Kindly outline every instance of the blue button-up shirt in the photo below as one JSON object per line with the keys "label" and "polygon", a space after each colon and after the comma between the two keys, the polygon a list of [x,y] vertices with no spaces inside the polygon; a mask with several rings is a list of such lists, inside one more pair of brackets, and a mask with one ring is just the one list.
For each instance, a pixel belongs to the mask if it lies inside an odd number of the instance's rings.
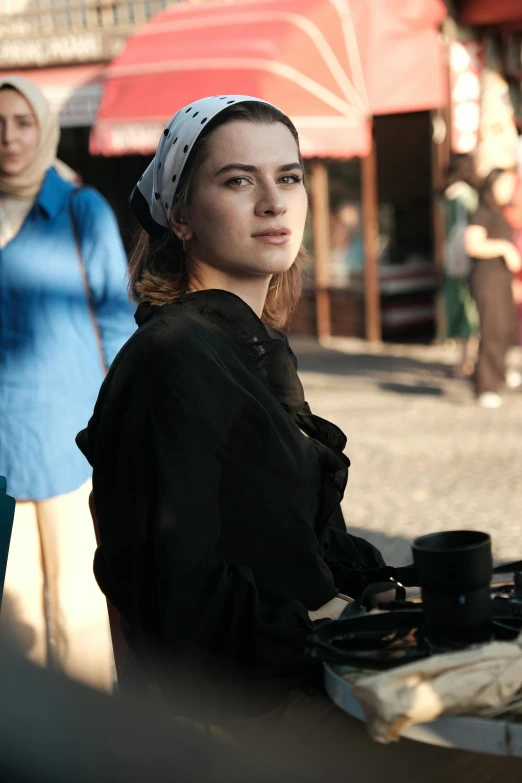
{"label": "blue button-up shirt", "polygon": [[[103,375],[103,369],[81,273],[70,214],[70,199],[74,188],[51,169],[47,173],[41,190],[19,233],[0,252],[0,474],[7,477],[9,493],[19,499],[42,500],[75,490],[90,476],[90,468],[75,444],[75,437],[91,415]],[[106,362],[110,364],[135,327],[132,309],[127,297],[125,281],[126,259],[117,225],[111,209],[99,193],[85,188],[74,196],[74,215]]]}

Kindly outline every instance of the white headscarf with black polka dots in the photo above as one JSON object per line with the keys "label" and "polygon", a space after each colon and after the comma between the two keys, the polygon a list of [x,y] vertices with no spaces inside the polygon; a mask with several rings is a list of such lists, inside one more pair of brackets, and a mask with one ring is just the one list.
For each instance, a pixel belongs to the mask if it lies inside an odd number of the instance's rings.
{"label": "white headscarf with black polka dots", "polygon": [[194,144],[208,122],[221,112],[234,104],[248,102],[268,103],[256,97],[238,95],[208,97],[200,99],[181,109],[170,119],[160,139],[155,156],[139,181],[131,196],[130,204],[143,227],[151,234],[162,234],[169,226],[169,216],[183,169]]}

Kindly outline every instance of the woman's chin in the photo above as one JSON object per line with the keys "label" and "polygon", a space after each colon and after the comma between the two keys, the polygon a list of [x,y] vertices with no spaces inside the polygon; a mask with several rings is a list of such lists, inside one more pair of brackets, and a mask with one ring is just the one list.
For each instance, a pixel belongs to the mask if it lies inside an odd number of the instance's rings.
{"label": "woman's chin", "polygon": [[17,176],[22,173],[25,167],[24,165],[16,164],[9,164],[7,163],[0,166],[0,175],[7,177],[13,177]]}
{"label": "woman's chin", "polygon": [[256,253],[252,261],[258,272],[272,275],[287,272],[292,266],[298,253],[289,252],[288,248],[269,248],[266,252],[260,253]]}
{"label": "woman's chin", "polygon": [[220,253],[217,258],[208,257],[203,261],[194,254],[192,258],[195,268],[199,268],[199,272],[205,269],[218,271],[229,276],[243,278],[272,276],[286,272],[291,268],[297,257],[298,250],[294,251],[286,247],[272,248],[257,248],[236,246],[231,254]]}

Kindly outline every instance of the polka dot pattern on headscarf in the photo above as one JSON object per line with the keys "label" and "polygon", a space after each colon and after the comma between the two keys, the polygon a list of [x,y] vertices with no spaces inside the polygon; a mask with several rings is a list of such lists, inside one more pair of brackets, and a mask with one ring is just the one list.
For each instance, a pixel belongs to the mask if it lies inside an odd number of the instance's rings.
{"label": "polka dot pattern on headscarf", "polygon": [[[233,104],[256,101],[254,102],[268,103],[256,97],[236,95],[205,97],[179,110],[168,122],[160,138],[156,155],[138,182],[131,198],[131,206],[145,229],[150,233],[159,233],[169,227],[169,217],[183,170],[195,142],[210,120]],[[146,203],[148,214],[143,216],[143,199]]]}

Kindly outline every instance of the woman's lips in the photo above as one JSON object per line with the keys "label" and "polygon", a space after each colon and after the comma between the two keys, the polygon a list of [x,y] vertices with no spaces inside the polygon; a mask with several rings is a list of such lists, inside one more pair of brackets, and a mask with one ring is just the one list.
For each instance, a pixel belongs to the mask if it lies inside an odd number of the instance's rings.
{"label": "woman's lips", "polygon": [[255,240],[263,242],[267,244],[278,245],[282,245],[287,243],[290,238],[288,234],[284,234],[282,235],[258,235],[254,237]]}
{"label": "woman's lips", "polygon": [[290,231],[287,229],[275,229],[271,231],[267,230],[266,232],[253,235],[253,239],[263,242],[267,244],[278,245],[286,244],[290,239]]}

